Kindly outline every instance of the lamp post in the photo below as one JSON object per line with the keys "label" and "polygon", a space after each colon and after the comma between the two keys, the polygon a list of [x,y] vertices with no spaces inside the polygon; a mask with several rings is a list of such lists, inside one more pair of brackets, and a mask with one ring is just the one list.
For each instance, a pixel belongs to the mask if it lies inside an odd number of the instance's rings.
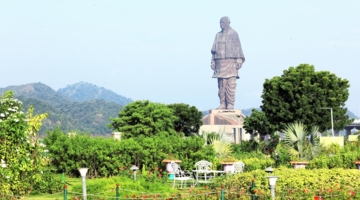
{"label": "lamp post", "polygon": [[82,179],[82,186],[83,196],[83,200],[87,200],[86,185],[86,176],[88,169],[89,168],[80,168],[78,169],[81,175]]}
{"label": "lamp post", "polygon": [[275,200],[275,190],[276,182],[279,177],[280,176],[274,176],[270,174],[272,174],[274,170],[270,167],[266,168],[265,171],[270,175],[265,177],[268,179],[270,187],[272,199]]}
{"label": "lamp post", "polygon": [[134,177],[134,181],[136,181],[136,170],[140,169],[136,166],[134,165],[129,169],[133,171]]}
{"label": "lamp post", "polygon": [[[238,129],[239,137],[239,144],[243,143],[242,142],[242,132],[240,132],[241,126],[241,115],[236,115],[238,119],[238,125],[239,125]],[[235,142],[236,144],[236,141]]]}
{"label": "lamp post", "polygon": [[331,119],[332,133],[332,142],[334,142],[334,135],[333,120],[333,111],[331,107],[320,107],[320,109],[330,109],[331,115]]}

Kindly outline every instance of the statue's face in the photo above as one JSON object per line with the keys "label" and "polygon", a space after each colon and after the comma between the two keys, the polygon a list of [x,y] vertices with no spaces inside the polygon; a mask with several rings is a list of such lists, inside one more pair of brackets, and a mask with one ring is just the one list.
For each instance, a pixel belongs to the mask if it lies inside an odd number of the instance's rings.
{"label": "statue's face", "polygon": [[230,21],[228,17],[222,17],[220,21],[220,26],[222,30],[227,29],[230,25]]}

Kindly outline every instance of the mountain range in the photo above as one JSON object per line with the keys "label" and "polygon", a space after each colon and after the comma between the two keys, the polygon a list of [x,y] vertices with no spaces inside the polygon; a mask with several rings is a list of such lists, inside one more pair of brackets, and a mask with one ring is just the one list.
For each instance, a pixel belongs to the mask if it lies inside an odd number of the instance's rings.
{"label": "mountain range", "polygon": [[[110,118],[116,117],[121,109],[127,104],[133,101],[132,99],[119,95],[112,91],[86,82],[80,82],[75,84],[69,85],[56,91],[50,87],[42,83],[33,83],[15,86],[9,86],[4,88],[0,88],[0,93],[1,95],[6,91],[10,90],[14,92],[14,97],[23,102],[23,111],[25,112],[31,104],[35,107],[34,114],[45,113],[49,114],[48,118],[43,121],[43,125],[39,132],[40,136],[44,135],[45,132],[53,130],[59,126],[64,132],[76,131],[87,132],[93,135],[108,135],[113,131],[107,127],[110,122],[111,124]],[[248,109],[242,109],[242,113],[246,116],[252,115],[252,108]],[[349,118],[358,118],[352,112],[348,111]],[[209,114],[208,111],[202,111],[203,115]],[[255,109],[260,110],[260,108],[256,108]]]}
{"label": "mountain range", "polygon": [[116,117],[120,110],[128,103],[132,102],[133,100],[117,94],[116,93],[101,87],[88,83],[80,82],[55,91],[55,90],[50,87],[42,83],[32,83],[24,85],[14,86],[9,86],[5,88],[0,88],[0,94],[10,90],[14,92],[14,97],[23,102],[23,111],[26,111],[29,106],[33,105],[35,109],[34,114],[45,113],[49,114],[48,118],[43,121],[43,125],[39,132],[41,137],[47,130],[51,131],[59,126],[65,132],[73,131],[88,132],[94,135],[101,135],[108,134],[113,131],[106,126],[111,122],[110,117]]}

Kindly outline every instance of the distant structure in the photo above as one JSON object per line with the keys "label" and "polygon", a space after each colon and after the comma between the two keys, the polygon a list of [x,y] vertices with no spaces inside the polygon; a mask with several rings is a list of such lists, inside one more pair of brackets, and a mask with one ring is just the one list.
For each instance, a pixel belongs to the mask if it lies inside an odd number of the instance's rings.
{"label": "distant structure", "polygon": [[227,140],[233,143],[238,144],[242,141],[251,139],[251,135],[246,133],[245,129],[243,128],[243,124],[245,117],[241,112],[241,110],[210,110],[208,115],[204,116],[202,119],[203,124],[199,130],[199,134],[206,132],[208,133],[213,132],[221,134],[225,134]]}
{"label": "distant structure", "polygon": [[351,134],[351,130],[355,128],[358,130],[360,130],[360,119],[355,119],[354,122],[344,127],[345,131],[345,136],[349,136]]}
{"label": "distant structure", "polygon": [[121,132],[113,132],[112,135],[113,139],[116,140],[121,140]]}

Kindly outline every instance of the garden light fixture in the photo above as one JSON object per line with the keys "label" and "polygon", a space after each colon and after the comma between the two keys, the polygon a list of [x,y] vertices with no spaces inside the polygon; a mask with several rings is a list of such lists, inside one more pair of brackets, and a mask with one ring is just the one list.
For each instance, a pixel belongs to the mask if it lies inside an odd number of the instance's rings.
{"label": "garden light fixture", "polygon": [[134,165],[129,169],[133,171],[134,177],[134,181],[136,181],[136,171],[140,169],[136,166]]}
{"label": "garden light fixture", "polygon": [[87,200],[86,187],[86,176],[88,169],[89,168],[80,168],[78,169],[82,178],[82,186],[83,196],[83,200]]}
{"label": "garden light fixture", "polygon": [[[276,182],[279,177],[280,176],[266,176],[267,180],[268,179],[270,187],[272,199],[275,200],[275,190]],[[264,170],[270,175],[272,173],[273,173],[274,170],[270,167],[269,167]]]}
{"label": "garden light fixture", "polygon": [[265,169],[265,173],[266,171],[270,176],[273,172],[275,170],[271,167],[269,167]]}

